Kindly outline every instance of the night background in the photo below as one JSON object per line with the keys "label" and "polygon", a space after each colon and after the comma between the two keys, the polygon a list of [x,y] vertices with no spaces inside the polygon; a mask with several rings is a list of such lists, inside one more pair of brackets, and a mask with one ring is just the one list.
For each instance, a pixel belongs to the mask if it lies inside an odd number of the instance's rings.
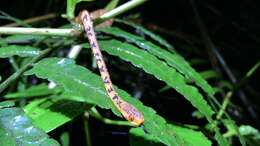
{"label": "night background", "polygon": [[[260,11],[258,1],[254,0],[241,0],[217,1],[195,0],[163,0],[165,1],[148,0],[148,1],[116,17],[140,25],[163,38],[173,46],[170,51],[177,52],[216,90],[215,99],[222,105],[226,98],[228,98],[228,104],[224,109],[228,115],[235,123],[239,127],[242,125],[250,125],[255,131],[247,135],[241,134],[248,146],[260,144],[259,132],[256,130],[260,128],[259,106],[260,104],[260,39]],[[143,70],[134,66],[130,63],[103,51],[103,54],[113,83],[137,99],[141,101],[144,105],[152,108],[169,123],[200,131],[211,141],[212,145],[219,145],[214,136],[214,132],[208,129],[208,122],[194,106],[179,93],[164,82],[147,73]],[[58,0],[18,0],[6,1],[2,0],[0,3],[0,26],[3,27],[14,22],[1,17],[7,14],[18,19],[23,20],[49,14],[53,14],[53,18],[31,23],[30,26],[38,28],[57,28],[70,23],[67,19],[61,17],[61,15],[66,13],[66,1]],[[107,145],[119,146],[124,145],[167,145],[160,142],[137,144],[129,141],[135,136],[130,136],[129,132],[131,127],[125,126],[104,124],[101,120],[90,116],[88,120],[89,132],[92,146]],[[49,132],[48,135],[56,140],[60,143],[63,143],[62,136],[66,135],[69,145],[77,146],[82,145],[87,145],[84,127],[86,115],[83,112],[71,120]],[[33,76],[23,78],[19,78],[2,92],[0,92],[0,96],[3,97],[9,93],[18,92],[19,79],[23,83],[25,88],[49,81]],[[91,2],[83,1],[77,4],[75,10],[75,17],[83,8],[91,11],[104,8],[110,1],[108,0],[96,0]],[[83,66],[99,75],[98,69],[93,68],[92,57],[90,49],[84,49],[76,60],[76,64]],[[1,83],[15,72],[8,59],[0,57],[0,75],[2,78]],[[137,31],[133,28],[115,21],[112,26],[118,27],[130,33],[138,35],[153,43],[157,43],[156,41],[146,36],[143,32]],[[48,53],[48,57],[64,57],[69,52],[70,44],[63,43],[52,52]],[[124,120],[115,115],[111,110],[95,107],[103,117],[116,120]],[[221,119],[217,119],[217,112],[211,118],[216,121],[221,133],[227,132],[227,126],[224,121],[226,115],[224,114]],[[191,79],[184,79],[188,84],[197,88],[207,102],[212,106],[212,102],[197,84]],[[36,97],[23,99],[12,99],[16,106],[22,107]],[[237,146],[242,144],[237,135],[228,137],[228,145],[232,145]],[[97,31],[98,38],[105,40],[109,38],[125,41],[118,37]],[[32,45],[31,41],[20,42],[10,41],[6,45]],[[83,35],[79,37],[71,39],[74,45],[78,43],[87,42]],[[43,49],[47,47],[46,42],[41,41],[38,46]],[[18,57],[13,58],[21,65],[22,60]],[[118,6],[128,2],[125,0],[120,0]],[[0,39],[3,40],[10,35],[0,35]],[[194,129],[186,125],[196,125]],[[2,97],[1,101],[10,100]],[[55,44],[55,40],[48,42]],[[163,48],[162,44],[157,45]],[[45,98],[41,96],[39,98]]]}

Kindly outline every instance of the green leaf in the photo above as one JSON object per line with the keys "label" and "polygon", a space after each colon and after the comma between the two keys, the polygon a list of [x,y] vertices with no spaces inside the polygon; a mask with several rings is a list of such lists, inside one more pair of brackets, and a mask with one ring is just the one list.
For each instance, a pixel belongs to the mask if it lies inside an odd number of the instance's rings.
{"label": "green leaf", "polygon": [[3,39],[5,42],[12,43],[21,43],[28,42],[28,43],[33,41],[42,39],[46,38],[45,36],[37,35],[30,35],[24,34],[26,35],[12,35],[7,37]]}
{"label": "green leaf", "polygon": [[[105,92],[103,92],[104,88],[103,82],[99,82],[98,80],[89,80],[89,74],[84,73],[86,72],[84,67],[76,66],[73,60],[63,59],[57,58],[53,58],[47,60],[41,61],[34,66],[31,70],[25,73],[25,74],[29,75],[30,74],[36,74],[38,77],[47,79],[59,85],[66,90],[66,94],[73,95],[72,97],[76,99],[82,97],[91,97],[89,98],[84,98],[84,100],[82,101],[92,104],[99,104],[99,106],[103,108],[108,109],[111,107],[113,107],[112,109],[117,115],[121,115],[117,109],[118,108],[114,107],[112,101],[108,98],[103,98],[107,96]],[[92,84],[99,84],[96,88],[92,86],[94,85]]]}
{"label": "green leaf", "polygon": [[12,101],[2,101],[4,102],[0,102],[0,109],[2,108],[11,107],[12,107],[16,104]]}
{"label": "green leaf", "polygon": [[10,46],[2,47],[0,49],[0,58],[5,58],[10,57],[16,55],[23,57],[29,57],[38,56],[40,54],[40,50],[36,48],[29,46],[24,46],[12,45],[8,45]]}
{"label": "green leaf", "polygon": [[118,28],[109,27],[109,28],[104,29],[100,29],[102,32],[119,37],[125,38],[128,41],[134,43],[141,48],[145,49],[145,50],[161,59],[165,60],[169,66],[174,67],[177,71],[181,73],[187,78],[190,80],[192,80],[208,94],[213,97],[214,92],[213,88],[207,83],[207,81],[202,78],[199,73],[196,72],[183,57],[176,53],[171,53],[148,41],[147,41],[141,37],[132,34],[124,31]]}
{"label": "green leaf", "polygon": [[161,143],[153,136],[144,132],[142,128],[132,128],[130,129],[129,138],[130,142],[130,146],[165,146],[165,145]]}
{"label": "green leaf", "polygon": [[201,132],[186,128],[181,127],[179,126],[171,125],[172,130],[181,137],[185,139],[185,141],[186,141],[194,146],[210,146],[212,145],[211,141],[208,140]]}
{"label": "green leaf", "polygon": [[76,16],[74,16],[76,4],[83,1],[95,1],[93,0],[67,0],[67,9],[66,16],[70,19],[72,19]]}
{"label": "green leaf", "polygon": [[60,137],[61,145],[64,146],[69,146],[70,141],[70,137],[69,132],[63,132]]}
{"label": "green leaf", "polygon": [[29,88],[22,91],[21,91],[14,93],[9,93],[3,97],[8,98],[26,98],[33,97],[42,96],[58,93],[59,91],[60,90],[56,88],[52,89],[50,89],[49,90],[48,85],[44,84],[38,84],[40,85],[35,85]]}
{"label": "green leaf", "polygon": [[113,40],[112,41],[108,40],[109,41],[99,41],[99,43],[102,49],[112,55],[118,56],[122,59],[130,62],[134,65],[139,68],[141,68],[146,72],[153,75],[158,79],[163,81],[185,97],[188,101],[202,113],[207,117],[212,117],[210,116],[214,113],[211,108],[203,98],[201,94],[198,92],[197,88],[194,87],[185,83],[184,77],[173,68],[170,67],[166,64],[147,52],[139,49],[135,47],[132,45]]}
{"label": "green leaf", "polygon": [[0,109],[0,145],[3,146],[37,146],[41,145],[48,146],[56,146],[60,145],[53,139],[50,139],[46,133],[45,133],[41,130],[35,127],[34,126],[29,118],[25,115],[23,110],[19,108],[13,107],[11,108],[4,108]]}
{"label": "green leaf", "polygon": [[33,124],[42,129],[46,132],[49,132],[62,125],[76,117],[86,109],[89,108],[84,104],[82,103],[64,99],[64,98],[57,96],[53,96],[49,98],[39,99],[37,99],[33,101],[24,107],[24,109],[27,115],[33,120]]}
{"label": "green leaf", "polygon": [[200,75],[206,80],[214,78],[218,78],[220,76],[216,71],[212,70],[208,70],[206,71],[200,72]]}
{"label": "green leaf", "polygon": [[128,25],[136,29],[136,30],[141,32],[153,39],[153,40],[157,42],[161,45],[165,46],[168,50],[173,51],[174,47],[170,44],[164,39],[158,35],[157,35],[145,28],[140,25],[138,25],[135,23],[133,23],[131,22],[118,19],[114,20],[117,22],[118,22]]}
{"label": "green leaf", "polygon": [[239,127],[239,131],[242,136],[244,136],[248,144],[252,145],[250,146],[255,146],[260,145],[260,134],[259,130],[258,130],[255,128],[249,125],[242,125]]}
{"label": "green leaf", "polygon": [[120,0],[110,0],[110,2],[106,5],[105,10],[110,11],[112,10],[118,5],[119,1]]}
{"label": "green leaf", "polygon": [[[65,89],[63,90],[71,95],[75,95],[76,97],[74,98],[66,97],[71,100],[78,100],[97,105],[103,108],[115,108],[113,104],[109,104],[111,102],[106,94],[103,83],[100,76],[94,74],[85,68],[82,67],[75,64],[73,60],[62,58],[47,58],[49,59],[44,59],[34,65],[32,69],[25,74],[34,74],[41,78],[46,78],[53,81]],[[122,98],[126,101],[136,106],[139,110],[143,112],[145,120],[144,125],[145,130],[152,136],[156,138],[160,142],[170,146],[187,145],[187,143],[172,130],[167,126],[169,126],[163,118],[156,114],[156,112],[152,109],[143,105],[141,102],[132,97],[127,93],[115,87],[115,89]],[[43,125],[46,120],[50,121],[53,116],[48,114],[48,119],[46,113],[46,117],[40,119],[41,116],[36,116],[40,118],[39,119],[35,121],[41,121]],[[33,117],[35,110],[32,106],[30,115]],[[118,114],[117,111],[113,110],[115,114]],[[61,114],[59,111],[56,116]],[[43,104],[37,103],[38,106]],[[65,112],[67,108],[64,107]],[[50,106],[51,104],[54,102],[50,102]]]}
{"label": "green leaf", "polygon": [[[174,131],[176,135],[177,135],[182,138],[183,138],[187,145],[194,146],[210,146],[212,145],[211,141],[210,141],[200,132],[178,126],[172,125],[169,124],[168,126],[170,130]],[[159,142],[156,138],[146,133],[140,128],[132,128],[130,131],[130,145],[133,146],[163,146],[163,144]]]}
{"label": "green leaf", "polygon": [[219,145],[220,146],[229,146],[229,144],[227,140],[222,136],[220,132],[216,132],[215,134],[215,138],[217,141]]}

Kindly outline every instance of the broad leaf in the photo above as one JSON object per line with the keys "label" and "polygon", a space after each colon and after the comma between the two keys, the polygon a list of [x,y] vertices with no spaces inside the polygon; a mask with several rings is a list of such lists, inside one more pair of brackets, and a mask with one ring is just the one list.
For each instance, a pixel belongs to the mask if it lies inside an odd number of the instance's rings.
{"label": "broad leaf", "polygon": [[[66,90],[66,93],[69,94],[73,95],[73,98],[82,97],[86,97],[86,95],[90,98],[84,98],[84,101],[91,104],[99,104],[99,106],[103,108],[108,109],[113,106],[113,111],[119,115],[120,115],[119,111],[114,107],[112,101],[108,98],[103,98],[106,97],[106,93],[104,91],[103,93],[104,87],[103,83],[98,81],[99,80],[89,80],[91,79],[88,74],[84,73],[86,72],[84,67],[77,66],[75,65],[73,60],[54,58],[55,59],[44,60],[46,61],[41,61],[34,66],[35,67],[26,73],[27,74],[36,74],[38,77],[47,79],[54,82],[59,85]],[[97,84],[98,86],[97,87],[93,86],[93,84]]]}
{"label": "broad leaf", "polygon": [[6,98],[25,98],[41,96],[47,95],[54,94],[59,92],[59,89],[55,88],[56,89],[50,89],[49,90],[48,85],[44,84],[38,84],[40,85],[35,85],[29,88],[22,91],[21,91],[14,93],[10,93],[4,96]]}
{"label": "broad leaf", "polygon": [[53,96],[50,98],[36,99],[24,107],[24,109],[27,115],[33,120],[33,124],[42,129],[46,132],[49,132],[62,125],[69,121],[70,121],[81,113],[86,109],[89,108],[84,104],[80,102],[70,101],[72,100],[67,100],[58,96]]}
{"label": "broad leaf", "polygon": [[213,96],[214,92],[214,91],[210,85],[200,76],[200,74],[195,71],[183,57],[176,53],[173,54],[148,41],[147,41],[141,37],[132,34],[124,31],[118,28],[109,27],[109,28],[99,30],[101,31],[115,36],[124,38],[128,41],[134,43],[141,48],[145,49],[145,50],[161,59],[166,60],[167,64],[173,67],[179,72],[181,73],[190,80],[192,80],[199,86],[207,93],[211,96]]}
{"label": "broad leaf", "polygon": [[[53,58],[47,58],[49,59],[44,59],[39,62],[29,71],[25,74],[34,74],[39,77],[54,81],[57,84],[64,88],[64,91],[71,95],[77,97],[68,97],[66,99],[83,101],[89,103],[97,105],[103,108],[114,108],[114,105],[109,103],[111,102],[106,94],[103,83],[99,76],[80,66],[75,65],[74,61],[69,59]],[[145,120],[144,125],[144,129],[153,137],[159,142],[163,143],[170,146],[181,145],[191,145],[184,141],[182,137],[175,133],[175,131],[170,129],[169,126],[163,118],[156,114],[156,112],[152,109],[143,105],[141,102],[133,98],[128,94],[122,90],[118,89],[115,86],[115,89],[123,99],[136,106],[139,110],[143,112]],[[43,122],[49,119],[41,118],[42,122]],[[35,109],[31,108],[32,113]],[[57,112],[57,115],[62,113]],[[38,121],[40,119],[34,119]],[[64,107],[65,111],[67,109]],[[34,115],[30,114],[28,115]]]}
{"label": "broad leaf", "polygon": [[60,145],[53,139],[50,139],[47,134],[43,131],[35,127],[34,126],[31,121],[24,113],[22,109],[14,107],[10,108],[4,108],[0,109],[0,145],[3,146],[37,146],[41,145],[48,146],[56,146]]}
{"label": "broad leaf", "polygon": [[15,55],[23,57],[31,57],[36,56],[40,54],[40,50],[36,48],[29,46],[24,46],[12,45],[8,45],[10,46],[2,47],[0,49],[0,58],[5,58],[10,57]]}

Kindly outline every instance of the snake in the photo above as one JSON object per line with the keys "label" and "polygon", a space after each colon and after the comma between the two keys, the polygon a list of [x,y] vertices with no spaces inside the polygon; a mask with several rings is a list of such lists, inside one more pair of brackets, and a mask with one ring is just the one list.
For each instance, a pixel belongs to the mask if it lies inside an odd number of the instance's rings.
{"label": "snake", "polygon": [[115,90],[112,83],[108,70],[104,61],[103,56],[100,49],[95,33],[93,26],[93,22],[91,19],[89,12],[86,10],[82,10],[79,15],[79,18],[82,24],[88,39],[89,44],[96,62],[98,68],[105,87],[106,91],[107,94],[112,101],[113,103],[123,116],[128,121],[135,126],[141,126],[144,122],[144,117],[142,113],[134,106],[126,101],[123,100]]}

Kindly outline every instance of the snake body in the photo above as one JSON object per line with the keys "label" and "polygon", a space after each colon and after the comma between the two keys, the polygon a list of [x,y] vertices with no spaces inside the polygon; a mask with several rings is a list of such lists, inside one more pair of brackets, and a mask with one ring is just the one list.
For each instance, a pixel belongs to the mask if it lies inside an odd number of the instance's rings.
{"label": "snake body", "polygon": [[88,11],[84,10],[80,13],[79,17],[82,23],[84,28],[87,35],[88,40],[90,44],[91,49],[94,56],[101,75],[102,80],[103,80],[106,91],[108,95],[114,104],[125,118],[126,119],[134,125],[139,126],[143,124],[144,120],[143,114],[136,108],[134,106],[127,102],[122,99],[114,89],[105,63],[103,59],[102,53],[101,53],[99,45],[97,41],[93,26],[93,23],[89,14]]}

